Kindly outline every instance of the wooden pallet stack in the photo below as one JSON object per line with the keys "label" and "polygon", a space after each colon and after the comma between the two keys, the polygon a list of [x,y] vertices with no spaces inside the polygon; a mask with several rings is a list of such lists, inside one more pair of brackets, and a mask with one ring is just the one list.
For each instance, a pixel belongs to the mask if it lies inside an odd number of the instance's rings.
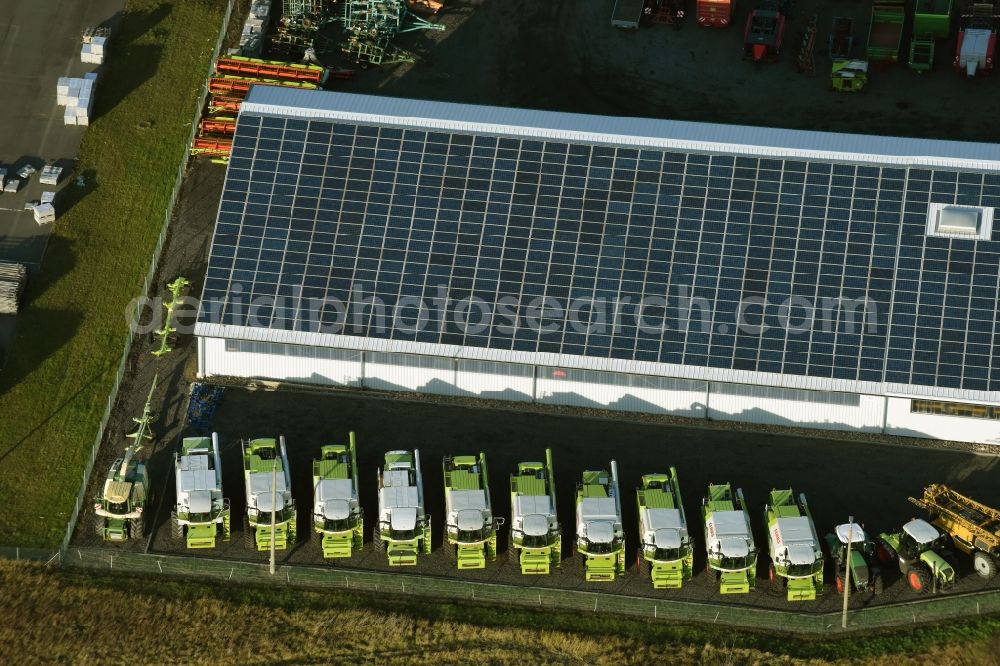
{"label": "wooden pallet stack", "polygon": [[27,268],[22,264],[7,262],[0,262],[0,314],[17,314],[22,296],[27,280]]}

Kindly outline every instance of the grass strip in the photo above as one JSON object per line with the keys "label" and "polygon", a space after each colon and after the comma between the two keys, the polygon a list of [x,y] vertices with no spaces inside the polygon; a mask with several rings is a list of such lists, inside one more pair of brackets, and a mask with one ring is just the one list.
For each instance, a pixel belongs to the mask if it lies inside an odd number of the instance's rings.
{"label": "grass strip", "polygon": [[126,306],[140,289],[161,228],[179,163],[184,157],[198,93],[204,80],[226,6],[226,0],[127,0],[97,90],[95,119],[84,135],[76,168],[89,184],[83,189],[68,185],[63,206],[70,208],[58,219],[38,276],[29,284],[28,305],[19,321],[18,338],[6,368],[0,374],[0,493],[6,507],[0,514],[0,545],[56,546],[61,540],[126,338]]}

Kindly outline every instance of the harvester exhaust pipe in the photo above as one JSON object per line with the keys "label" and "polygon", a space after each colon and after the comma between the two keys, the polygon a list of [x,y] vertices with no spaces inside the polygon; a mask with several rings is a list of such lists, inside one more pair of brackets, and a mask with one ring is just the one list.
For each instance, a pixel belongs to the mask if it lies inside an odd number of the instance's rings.
{"label": "harvester exhaust pipe", "polygon": [[359,492],[358,489],[358,472],[355,431],[349,431],[349,440],[351,451],[352,474],[352,478],[355,488],[355,493]]}
{"label": "harvester exhaust pipe", "polygon": [[416,475],[416,479],[418,494],[418,504],[423,507],[423,488],[421,467],[419,449],[414,449],[414,459]]}
{"label": "harvester exhaust pipe", "polygon": [[616,508],[616,513],[619,518],[621,517],[621,501],[619,489],[619,485],[617,465],[616,461],[613,458],[610,463],[611,469],[611,479]]}
{"label": "harvester exhaust pipe", "polygon": [[214,456],[216,481],[217,487],[221,488],[222,481],[221,476],[222,472],[221,467],[221,461],[219,440],[217,432],[212,432],[212,443]]}
{"label": "harvester exhaust pipe", "polygon": [[492,508],[486,463],[485,453],[480,452],[479,456],[479,460],[481,468],[481,478],[487,507],[489,507],[492,513]]}
{"label": "harvester exhaust pipe", "polygon": [[550,498],[554,508],[556,505],[554,474],[551,448],[546,448],[546,463],[549,476],[550,492]]}
{"label": "harvester exhaust pipe", "polygon": [[281,451],[281,455],[284,469],[283,470],[285,477],[286,487],[290,489],[291,485],[290,472],[284,435],[280,435],[279,438]]}

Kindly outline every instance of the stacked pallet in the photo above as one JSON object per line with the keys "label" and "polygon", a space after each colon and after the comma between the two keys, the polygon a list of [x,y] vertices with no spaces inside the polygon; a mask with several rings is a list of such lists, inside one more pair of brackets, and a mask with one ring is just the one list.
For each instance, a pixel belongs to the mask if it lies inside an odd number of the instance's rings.
{"label": "stacked pallet", "polygon": [[54,205],[48,201],[34,206],[33,211],[34,219],[39,226],[54,223],[56,218]]}
{"label": "stacked pallet", "polygon": [[27,280],[27,268],[22,264],[7,262],[0,262],[0,314],[17,314],[22,296]]}
{"label": "stacked pallet", "polygon": [[106,53],[107,43],[110,36],[110,30],[107,28],[89,28],[84,31],[82,36],[81,61],[85,63],[95,64],[99,65],[103,64]]}
{"label": "stacked pallet", "polygon": [[40,183],[44,185],[57,185],[62,173],[62,167],[51,165],[44,166],[40,175]]}
{"label": "stacked pallet", "polygon": [[89,125],[93,110],[94,90],[96,86],[97,73],[88,73],[82,78],[60,77],[57,83],[57,104],[65,106],[64,115],[64,124],[85,126]]}

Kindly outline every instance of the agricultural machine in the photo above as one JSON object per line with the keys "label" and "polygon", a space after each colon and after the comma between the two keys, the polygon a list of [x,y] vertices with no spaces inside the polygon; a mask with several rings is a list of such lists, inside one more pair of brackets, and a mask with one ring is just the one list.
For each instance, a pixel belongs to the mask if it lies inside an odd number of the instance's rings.
{"label": "agricultural machine", "polygon": [[877,546],[877,554],[883,566],[889,565],[894,561],[898,562],[899,569],[911,587],[916,591],[922,593],[929,591],[933,587],[939,591],[953,585],[956,579],[955,569],[948,560],[951,554],[949,548],[949,538],[923,519],[914,519],[904,525],[899,532],[881,534]]}
{"label": "agricultural machine", "polygon": [[698,24],[708,27],[719,27],[723,28],[728,26],[732,23],[734,11],[735,0],[696,0],[696,16]]}
{"label": "agricultural machine", "polygon": [[584,558],[585,580],[610,582],[625,572],[625,555],[624,532],[621,514],[621,501],[616,462],[612,459],[609,470],[584,471],[576,490],[576,549]]}
{"label": "agricultural machine", "polygon": [[948,38],[950,31],[950,23],[952,8],[952,0],[916,0],[914,12],[912,36],[909,57],[909,67],[920,73],[932,69],[935,53],[935,40]]}
{"label": "agricultural machine", "polygon": [[764,517],[768,529],[769,561],[769,580],[772,587],[780,585],[785,588],[788,601],[813,600],[822,591],[823,581],[824,557],[804,493],[796,497],[791,489],[779,490],[775,489],[770,492],[770,502],[765,506]]}
{"label": "agricultural machine", "polygon": [[230,501],[223,496],[221,459],[217,433],[211,436],[187,437],[182,440],[180,453],[175,458],[176,505],[171,517],[173,534],[176,539],[184,539],[188,548],[215,548],[217,538],[229,542],[231,533]]}
{"label": "agricultural machine", "polygon": [[838,60],[833,63],[831,71],[831,86],[835,91],[844,92],[859,92],[866,88],[869,62],[861,60]]}
{"label": "agricultural machine", "polygon": [[950,537],[955,548],[972,557],[973,568],[980,577],[988,580],[994,577],[1000,564],[1000,511],[984,505],[941,484],[933,484],[925,488],[921,499],[910,498],[911,502],[928,511],[931,523]]}
{"label": "agricultural machine", "polygon": [[425,512],[423,486],[419,450],[409,451],[396,450],[385,453],[384,468],[378,469],[379,507],[379,521],[375,529],[374,541],[377,547],[385,549],[391,566],[411,566],[416,564],[418,554],[429,554],[431,550],[431,518]]}
{"label": "agricultural machine", "polygon": [[555,490],[551,449],[546,449],[546,464],[535,462],[519,463],[516,472],[510,477],[512,518],[510,536],[510,552],[516,555],[522,574],[548,574],[552,565],[559,566],[561,561],[561,528],[557,520]]}
{"label": "agricultural machine", "polygon": [[972,2],[962,14],[962,27],[958,34],[958,41],[954,63],[955,69],[969,78],[973,78],[978,74],[985,74],[992,70],[995,54],[997,31],[997,11],[993,2]]}
{"label": "agricultural machine", "polygon": [[100,495],[95,498],[96,532],[103,540],[123,542],[131,538],[141,538],[144,531],[143,513],[147,500],[148,481],[145,464],[135,460],[135,455],[145,443],[153,438],[150,428],[152,417],[151,403],[157,382],[155,375],[141,417],[133,419],[137,425],[137,429],[126,437],[132,440],[126,449],[124,457],[116,459],[107,476]]}
{"label": "agricultural machine", "polygon": [[776,60],[779,56],[784,37],[786,18],[777,7],[777,3],[771,1],[766,8],[752,10],[747,19],[744,36],[744,59],[749,59],[755,62],[761,62],[765,60]]}
{"label": "agricultural machine", "polygon": [[409,11],[407,3],[403,0],[345,0],[342,20],[347,41],[343,44],[341,50],[355,61],[363,66],[415,61],[414,56],[394,46],[393,42],[398,34],[418,30],[445,30],[445,25],[433,23]]}
{"label": "agricultural machine", "polygon": [[640,544],[637,557],[637,565],[642,576],[650,578],[655,589],[680,588],[684,582],[691,579],[693,572],[693,545],[688,530],[676,469],[671,466],[669,474],[646,474],[641,479],[642,486],[636,489],[637,498]]}
{"label": "agricultural machine", "polygon": [[446,540],[449,545],[454,546],[458,569],[485,568],[487,560],[494,561],[497,555],[497,530],[504,520],[493,516],[485,454],[480,452],[479,456],[446,456],[443,461],[446,515]]}
{"label": "agricultural machine", "polygon": [[321,545],[324,558],[348,558],[362,548],[364,529],[363,511],[359,503],[358,488],[358,471],[355,432],[351,431],[346,445],[334,444],[321,447],[319,459],[313,461],[314,506],[313,513],[313,531],[321,536]]}
{"label": "agricultural machine", "polygon": [[826,535],[825,540],[834,564],[834,574],[837,592],[844,594],[848,566],[850,569],[850,580],[852,591],[858,592],[869,591],[878,596],[883,590],[883,582],[875,543],[859,524],[853,523],[837,525],[833,532]]}
{"label": "agricultural machine", "polygon": [[286,549],[296,542],[296,508],[291,492],[291,481],[284,436],[276,440],[272,438],[260,438],[247,441],[243,443],[243,456],[247,503],[247,516],[244,523],[244,532],[247,545],[259,551],[269,550],[273,541],[275,549]]}
{"label": "agricultural machine", "polygon": [[749,514],[742,490],[738,488],[734,494],[729,483],[723,484],[709,484],[708,495],[702,502],[702,515],[704,524],[707,553],[706,571],[710,576],[714,573],[722,594],[747,593],[755,587],[756,575],[757,551],[751,531]]}
{"label": "agricultural machine", "polygon": [[889,61],[894,62],[898,61],[904,26],[906,20],[905,7],[905,0],[877,0],[872,9],[867,48],[866,53],[867,60],[872,61],[884,62]]}
{"label": "agricultural machine", "polygon": [[216,64],[216,71],[224,74],[261,79],[271,79],[283,81],[311,83],[317,86],[323,86],[330,75],[329,71],[318,65],[312,64],[280,62],[237,56],[220,57]]}

